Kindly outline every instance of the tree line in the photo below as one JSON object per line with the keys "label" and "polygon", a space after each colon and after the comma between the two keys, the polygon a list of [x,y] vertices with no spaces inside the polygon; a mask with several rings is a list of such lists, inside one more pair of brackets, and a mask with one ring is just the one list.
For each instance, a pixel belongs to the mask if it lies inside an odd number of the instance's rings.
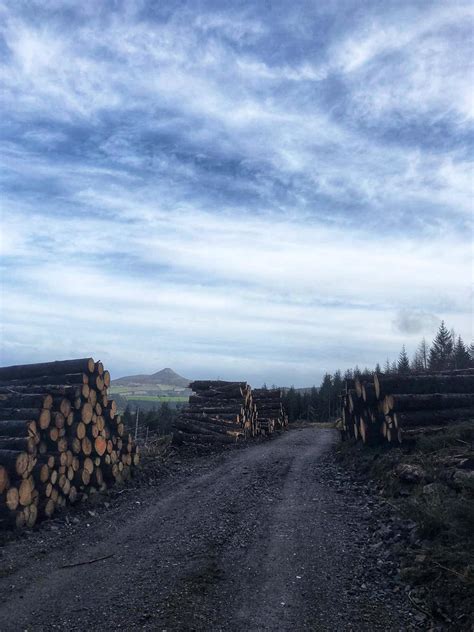
{"label": "tree line", "polygon": [[136,429],[140,438],[146,438],[146,433],[163,435],[171,433],[173,422],[180,411],[176,408],[172,408],[166,401],[161,403],[158,408],[154,407],[147,410],[137,407],[133,411],[128,403],[122,417],[124,423],[128,431],[134,435]]}
{"label": "tree line", "polygon": [[474,346],[471,342],[469,346],[452,330],[448,330],[443,320],[431,345],[427,343],[425,337],[421,340],[411,360],[403,346],[397,360],[391,362],[388,358],[384,364],[383,369],[378,362],[373,370],[367,368],[361,369],[357,366],[342,373],[338,370],[333,374],[326,373],[319,388],[304,389],[298,390],[292,387],[286,391],[283,397],[283,403],[288,415],[290,422],[300,419],[312,421],[327,421],[334,420],[339,415],[339,397],[345,380],[357,377],[370,377],[374,372],[389,374],[413,374],[425,372],[467,368],[474,367]]}

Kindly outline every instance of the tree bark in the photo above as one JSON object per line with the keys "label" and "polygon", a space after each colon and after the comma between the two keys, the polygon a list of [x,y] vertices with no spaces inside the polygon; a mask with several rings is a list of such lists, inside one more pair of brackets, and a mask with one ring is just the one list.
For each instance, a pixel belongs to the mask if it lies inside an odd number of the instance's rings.
{"label": "tree bark", "polygon": [[439,374],[437,375],[408,375],[386,376],[375,376],[374,381],[375,392],[377,397],[380,398],[386,395],[405,394],[432,394],[436,393],[453,394],[474,394],[474,374],[470,375],[460,374]]}
{"label": "tree bark", "polygon": [[94,362],[92,358],[85,358],[81,359],[69,360],[23,365],[17,365],[0,368],[0,381],[30,378],[37,378],[49,375],[61,375],[83,373],[93,373],[95,368]]}
{"label": "tree bark", "polygon": [[394,412],[402,412],[418,410],[440,410],[452,408],[463,408],[474,407],[474,394],[400,394],[398,395],[386,396],[384,403],[384,408]]}
{"label": "tree bark", "polygon": [[395,413],[396,418],[400,427],[404,428],[422,426],[431,426],[439,424],[443,424],[447,425],[458,422],[462,420],[474,420],[474,408],[451,408],[453,409],[433,410],[425,410],[406,412],[401,412]]}

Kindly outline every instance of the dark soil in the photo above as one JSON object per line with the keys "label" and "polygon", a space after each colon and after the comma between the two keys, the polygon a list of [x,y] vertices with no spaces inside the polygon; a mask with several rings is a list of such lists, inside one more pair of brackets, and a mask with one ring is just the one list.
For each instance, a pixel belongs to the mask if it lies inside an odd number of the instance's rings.
{"label": "dark soil", "polygon": [[[139,485],[98,497],[92,502],[5,544],[0,557],[0,629],[4,632],[23,630],[115,630],[298,631],[379,631],[427,629],[429,621],[410,601],[397,575],[397,560],[384,552],[383,540],[376,525],[380,501],[365,488],[354,489],[332,455],[337,432],[329,429],[310,427],[287,432],[268,442],[205,456],[176,456],[165,465],[145,468]],[[63,567],[112,555],[95,563]]]}
{"label": "dark soil", "polygon": [[423,435],[415,442],[391,448],[387,445],[369,448],[358,442],[347,441],[340,444],[335,449],[336,461],[343,467],[351,489],[370,490],[372,496],[380,499],[373,511],[377,519],[373,526],[374,547],[380,546],[377,540],[384,541],[379,555],[397,563],[396,577],[404,581],[404,590],[420,612],[427,612],[426,622],[436,629],[449,630],[455,632],[474,630],[474,434],[472,422],[450,425],[441,433]]}

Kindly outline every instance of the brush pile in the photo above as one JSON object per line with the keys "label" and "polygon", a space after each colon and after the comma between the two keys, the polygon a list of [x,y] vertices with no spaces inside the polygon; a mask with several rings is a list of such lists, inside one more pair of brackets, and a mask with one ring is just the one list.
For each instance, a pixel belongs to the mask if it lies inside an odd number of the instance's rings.
{"label": "brush pile", "polygon": [[192,382],[189,387],[195,392],[190,397],[188,407],[183,410],[179,417],[174,423],[174,438],[176,443],[205,444],[234,443],[240,440],[255,436],[259,433],[256,407],[253,400],[251,387],[245,382],[234,382],[205,380]]}
{"label": "brush pile", "polygon": [[38,517],[51,517],[56,509],[127,479],[139,461],[138,450],[117,414],[115,402],[107,397],[107,389],[110,384],[110,375],[99,362],[87,358],[0,368],[0,526],[33,527]]}
{"label": "brush pile", "polygon": [[257,409],[258,421],[260,428],[262,434],[270,435],[277,430],[282,430],[288,426],[288,419],[284,412],[282,401],[282,391],[279,389],[255,389],[252,391],[253,401]]}
{"label": "brush pile", "polygon": [[459,421],[474,420],[474,369],[466,369],[456,371],[407,375],[388,375],[378,374],[347,381],[341,400],[341,428],[343,438],[355,438],[372,445],[386,442],[399,444],[422,434],[441,432],[448,425]]}

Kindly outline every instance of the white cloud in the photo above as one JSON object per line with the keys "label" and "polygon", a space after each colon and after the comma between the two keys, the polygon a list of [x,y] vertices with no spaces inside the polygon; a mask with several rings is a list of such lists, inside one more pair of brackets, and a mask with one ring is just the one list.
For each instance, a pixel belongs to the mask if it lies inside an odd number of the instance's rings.
{"label": "white cloud", "polygon": [[[2,284],[3,352],[18,360],[82,352],[109,358],[115,370],[146,370],[169,364],[191,376],[225,372],[227,376],[300,383],[316,380],[325,369],[382,361],[406,343],[409,348],[441,317],[469,339],[471,243],[465,230],[472,212],[472,168],[463,144],[425,146],[423,137],[408,143],[384,140],[384,122],[456,125],[456,134],[466,132],[472,99],[466,73],[470,45],[463,36],[453,48],[449,30],[464,32],[470,13],[463,5],[430,11],[424,20],[411,20],[412,12],[371,16],[336,38],[326,51],[303,50],[284,61],[261,43],[272,36],[272,22],[245,12],[196,13],[189,9],[151,27],[138,13],[140,3],[129,4],[129,10],[99,21],[93,3],[84,3],[80,20],[63,30],[57,21],[29,21],[6,11],[4,34],[10,51],[1,68],[6,110],[14,125],[27,131],[3,142],[3,252],[6,273]],[[339,89],[335,96],[325,92],[332,80]],[[346,113],[338,117],[334,111],[344,104]]]}

